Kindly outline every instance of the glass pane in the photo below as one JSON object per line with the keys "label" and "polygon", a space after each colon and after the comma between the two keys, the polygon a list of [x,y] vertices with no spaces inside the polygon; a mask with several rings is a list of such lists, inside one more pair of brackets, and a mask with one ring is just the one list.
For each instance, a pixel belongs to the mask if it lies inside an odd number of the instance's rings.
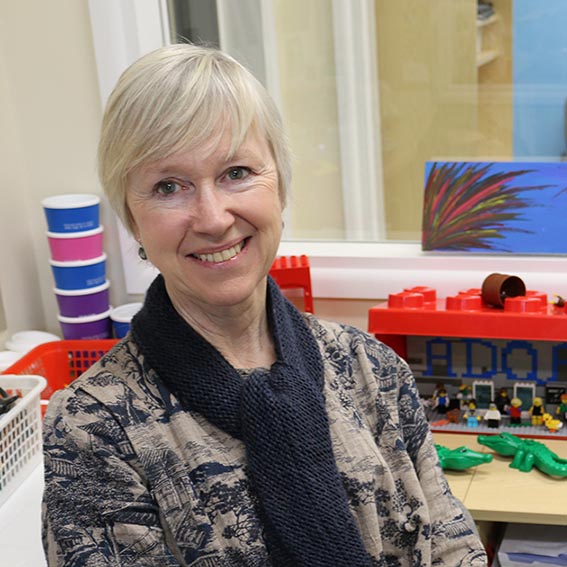
{"label": "glass pane", "polygon": [[[264,51],[251,67],[273,93],[282,110],[295,155],[294,178],[286,225],[286,238],[301,240],[344,240],[347,233],[357,241],[372,239],[367,228],[347,226],[353,191],[362,191],[383,203],[385,239],[420,241],[425,167],[426,161],[443,160],[484,161],[528,160],[561,160],[565,153],[565,103],[567,95],[567,2],[560,0],[491,0],[430,0],[424,3],[407,0],[363,0],[343,3],[331,0],[247,0],[238,6],[257,4],[257,9],[243,10],[247,18],[222,15],[226,0],[219,0],[217,17],[222,21],[217,39],[206,37],[205,24],[193,37],[219,44],[230,52],[233,46],[223,45],[223,35],[230,36],[231,25],[239,34],[243,28],[256,50]],[[346,40],[345,23],[335,21],[338,4],[352,9],[352,35],[358,34],[361,22],[355,18],[362,4],[372,15],[375,31],[376,111],[380,126],[375,157],[380,166],[380,178],[355,185],[356,171],[350,171],[344,155],[344,133],[338,96],[343,81],[337,56]],[[178,7],[175,12],[176,32],[184,36],[181,12]],[[373,88],[361,80],[347,87],[354,92]],[[277,81],[266,81],[266,77],[277,75]],[[196,6],[216,4],[196,1]]]}
{"label": "glass pane", "polygon": [[286,225],[287,239],[312,240],[344,240],[345,234],[341,173],[341,163],[332,5],[331,0],[315,0],[307,2],[300,0],[276,0],[274,4],[274,18],[281,107],[294,155],[293,179]]}
{"label": "glass pane", "polygon": [[212,1],[192,0],[168,0],[168,13],[170,25],[170,35],[172,43],[187,41],[193,43],[205,43],[212,46],[219,47],[219,38],[217,12],[216,2]]}

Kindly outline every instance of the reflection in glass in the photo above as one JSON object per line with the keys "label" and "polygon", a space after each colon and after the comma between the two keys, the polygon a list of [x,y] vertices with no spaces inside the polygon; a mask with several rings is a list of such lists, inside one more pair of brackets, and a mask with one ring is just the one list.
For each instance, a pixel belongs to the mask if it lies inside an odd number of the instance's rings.
{"label": "reflection in glass", "polygon": [[217,10],[216,2],[197,0],[168,0],[168,13],[170,28],[170,35],[172,43],[187,42],[199,44],[205,43],[210,46],[219,47],[219,40]]}
{"label": "reflection in glass", "polygon": [[[565,154],[565,101],[567,97],[567,34],[567,1],[555,0],[493,0],[491,13],[477,13],[478,0],[431,0],[427,2],[380,0],[251,0],[206,2],[169,0],[174,42],[180,37],[219,45],[247,64],[267,86],[281,108],[295,154],[294,178],[286,223],[286,238],[296,240],[420,240],[426,162],[439,160],[488,161],[559,159]],[[348,49],[357,42],[361,29],[372,30],[373,37],[359,44],[365,49],[348,58]],[[352,148],[353,142],[369,140],[372,146]],[[369,147],[372,169],[363,157]]]}

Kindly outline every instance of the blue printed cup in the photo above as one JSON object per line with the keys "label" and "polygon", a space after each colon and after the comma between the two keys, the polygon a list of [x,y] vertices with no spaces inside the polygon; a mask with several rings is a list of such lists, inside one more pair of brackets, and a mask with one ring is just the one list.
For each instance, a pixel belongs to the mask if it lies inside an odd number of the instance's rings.
{"label": "blue printed cup", "polygon": [[55,282],[55,287],[60,290],[75,290],[91,288],[100,286],[106,283],[106,254],[101,255],[103,256],[88,260],[72,262],[62,262],[50,260],[51,267]]}
{"label": "blue printed cup", "polygon": [[98,196],[90,194],[65,194],[48,197],[42,200],[42,204],[47,222],[49,232],[58,233],[81,232],[99,228],[99,215],[100,199]]}
{"label": "blue printed cup", "polygon": [[143,304],[140,301],[135,303],[130,303],[119,306],[113,309],[110,315],[112,322],[115,337],[121,339],[128,333],[133,316],[142,308]]}

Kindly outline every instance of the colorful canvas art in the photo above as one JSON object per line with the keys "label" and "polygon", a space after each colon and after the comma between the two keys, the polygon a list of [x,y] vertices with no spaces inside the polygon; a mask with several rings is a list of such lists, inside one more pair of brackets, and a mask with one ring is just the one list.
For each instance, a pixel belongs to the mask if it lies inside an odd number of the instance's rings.
{"label": "colorful canvas art", "polygon": [[426,162],[425,187],[422,232],[422,249],[428,251],[448,251],[488,253],[546,254],[567,254],[567,162]]}

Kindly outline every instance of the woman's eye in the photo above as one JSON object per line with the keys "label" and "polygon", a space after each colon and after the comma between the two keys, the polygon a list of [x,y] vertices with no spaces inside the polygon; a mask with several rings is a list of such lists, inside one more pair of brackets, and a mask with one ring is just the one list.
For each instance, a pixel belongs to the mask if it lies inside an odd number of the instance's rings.
{"label": "woman's eye", "polygon": [[229,180],[239,180],[243,179],[249,175],[250,171],[248,168],[242,167],[234,167],[227,171],[227,176]]}
{"label": "woman's eye", "polygon": [[156,184],[156,192],[163,195],[170,195],[175,193],[179,190],[180,186],[179,184],[172,181],[161,181]]}

